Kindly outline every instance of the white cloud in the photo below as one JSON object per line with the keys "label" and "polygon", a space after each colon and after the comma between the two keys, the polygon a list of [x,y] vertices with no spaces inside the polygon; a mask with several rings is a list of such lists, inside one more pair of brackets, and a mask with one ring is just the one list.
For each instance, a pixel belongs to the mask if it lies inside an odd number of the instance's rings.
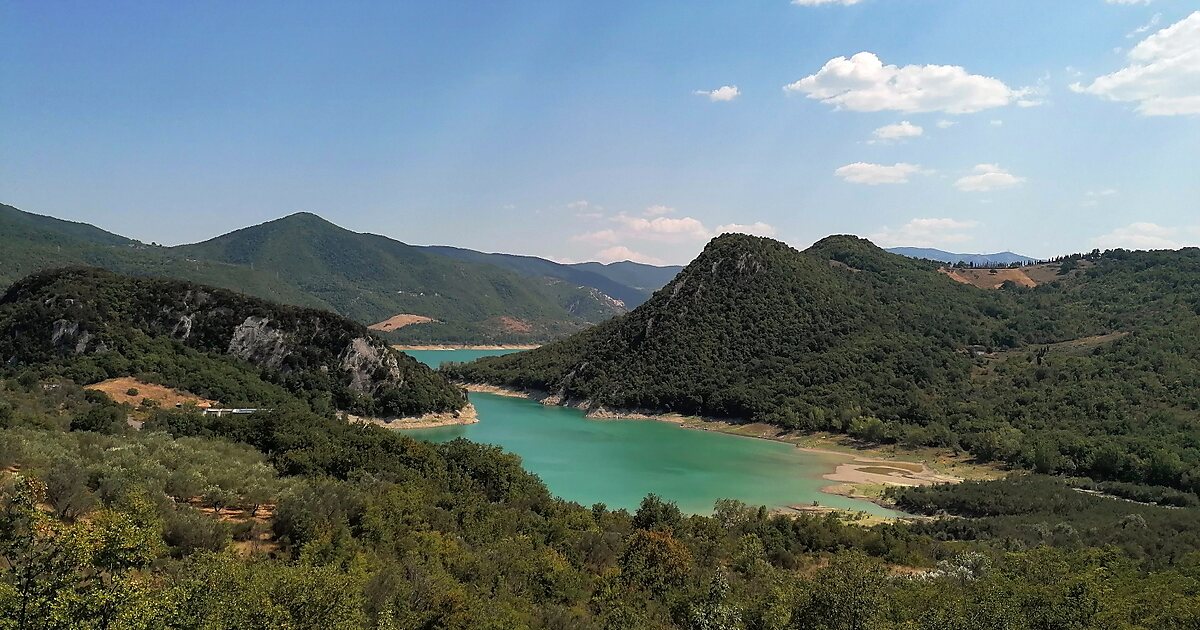
{"label": "white cloud", "polygon": [[755,236],[772,237],[776,235],[777,231],[773,226],[763,222],[757,222],[750,224],[740,224],[734,223],[717,226],[715,231],[717,234],[734,233],[750,234]]}
{"label": "white cloud", "polygon": [[1099,205],[1099,199],[1115,195],[1119,192],[1115,189],[1111,188],[1106,188],[1104,189],[1087,191],[1085,194],[1085,198],[1081,205],[1085,207],[1093,207]]}
{"label": "white cloud", "polygon": [[575,216],[579,218],[595,220],[603,217],[603,207],[598,205],[593,204],[586,200],[578,200],[567,203],[566,207],[575,212]]}
{"label": "white cloud", "polygon": [[1135,29],[1125,36],[1128,38],[1132,38],[1147,32],[1153,28],[1157,27],[1161,20],[1162,14],[1160,13],[1155,13],[1147,23]]}
{"label": "white cloud", "polygon": [[817,72],[784,87],[786,92],[799,92],[840,109],[868,112],[889,110],[907,112],[944,112],[954,114],[970,113],[1007,105],[1021,95],[997,79],[969,73],[960,66],[941,65],[907,66],[886,65],[872,52],[861,52],[849,58],[839,57],[830,60]]}
{"label": "white cloud", "polygon": [[884,247],[909,246],[914,247],[939,247],[970,242],[974,238],[969,232],[979,225],[976,221],[966,221],[947,218],[917,218],[896,229],[885,227],[875,233],[868,235],[867,238],[877,245]]}
{"label": "white cloud", "polygon": [[873,136],[879,140],[884,141],[893,141],[922,136],[924,131],[922,127],[913,124],[908,121],[901,121],[900,123],[885,125],[874,130]]}
{"label": "white cloud", "polygon": [[1129,249],[1178,249],[1186,246],[1200,244],[1200,226],[1182,228],[1161,226],[1150,222],[1137,222],[1123,227],[1119,227],[1108,233],[1092,239],[1093,246],[1102,249],[1124,248]]}
{"label": "white cloud", "polygon": [[871,185],[890,184],[906,184],[910,175],[921,173],[923,169],[918,165],[903,163],[897,163],[893,165],[887,165],[858,162],[839,167],[833,174],[851,183]]}
{"label": "white cloud", "polygon": [[954,126],[958,124],[957,122],[943,119],[938,121],[935,125],[940,129],[947,129]]}
{"label": "white cloud", "polygon": [[838,5],[848,6],[857,4],[863,0],[792,0],[791,4],[798,6],[807,6]]}
{"label": "white cloud", "polygon": [[656,265],[666,264],[661,259],[638,252],[624,246],[613,246],[597,252],[596,259],[600,262],[606,263],[613,262],[630,261]]}
{"label": "white cloud", "polygon": [[954,184],[959,190],[971,192],[982,192],[1011,187],[1024,182],[1025,178],[1013,175],[995,164],[980,164],[975,166],[973,170],[974,174],[959,178]]}
{"label": "white cloud", "polygon": [[990,121],[990,125],[996,127],[1003,126],[1004,122],[1000,119],[994,119]]}
{"label": "white cloud", "polygon": [[644,211],[646,216],[635,216],[622,213],[607,219],[614,224],[612,228],[578,234],[569,238],[572,242],[598,245],[603,249],[594,256],[604,262],[627,259],[654,264],[663,264],[659,258],[641,253],[644,248],[637,244],[648,245],[656,256],[692,256],[699,244],[723,233],[737,232],[763,236],[773,236],[776,232],[775,227],[763,222],[745,224],[731,223],[718,226],[712,231],[701,221],[692,217],[671,217],[662,215],[675,212],[674,208],[659,205],[649,207]]}
{"label": "white cloud", "polygon": [[661,216],[650,219],[625,215],[619,215],[613,218],[621,227],[621,231],[624,235],[646,241],[671,242],[701,241],[712,237],[701,221],[690,217],[673,218]]}
{"label": "white cloud", "polygon": [[615,231],[610,229],[605,229],[571,236],[570,240],[575,242],[596,243],[600,244],[613,242],[617,239],[617,235]]}
{"label": "white cloud", "polygon": [[1148,5],[1153,0],[1105,0],[1107,4],[1126,5]]}
{"label": "white cloud", "polygon": [[677,217],[656,216],[650,218],[620,214],[610,219],[617,227],[579,234],[571,237],[572,241],[585,243],[612,244],[629,240],[673,244],[691,243],[708,240],[714,235],[700,220],[690,217]]}
{"label": "white cloud", "polygon": [[707,96],[711,102],[728,102],[737,98],[741,94],[738,86],[731,86],[727,85],[713,90],[697,90],[693,94]]}
{"label": "white cloud", "polygon": [[1094,95],[1111,101],[1137,103],[1136,112],[1149,116],[1200,114],[1200,10],[1174,24],[1156,32],[1140,42],[1127,53],[1129,65],[1115,72],[1098,77],[1089,84],[1075,83],[1070,86],[1073,91]]}

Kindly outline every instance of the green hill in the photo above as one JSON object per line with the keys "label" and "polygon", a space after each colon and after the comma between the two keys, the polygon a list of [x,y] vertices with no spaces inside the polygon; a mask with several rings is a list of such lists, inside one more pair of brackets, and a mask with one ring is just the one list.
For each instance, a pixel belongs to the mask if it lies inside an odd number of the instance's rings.
{"label": "green hill", "polygon": [[260,405],[282,404],[291,395],[300,396],[316,407],[374,415],[410,415],[459,409],[467,402],[459,390],[410,357],[393,350],[359,324],[324,311],[278,305],[229,291],[183,281],[127,277],[92,268],[71,268],[35,274],[13,285],[0,300],[0,355],[9,369],[40,366],[84,384],[123,375],[149,375],[149,380],[214,397],[223,402]]}
{"label": "green hill", "polygon": [[215,261],[191,259],[171,253],[169,249],[145,244],[80,223],[74,223],[22,211],[11,206],[0,204],[0,290],[34,272],[72,265],[84,265],[103,268],[129,275],[173,277],[232,289],[276,302],[334,310],[332,306],[288,284],[280,283],[274,276],[248,268]]}
{"label": "green hill", "polygon": [[267,223],[239,230],[204,242],[172,249],[190,258],[220,261],[268,272],[331,305],[339,312],[360,322],[378,322],[403,312],[437,319],[440,324],[426,324],[393,332],[393,338],[423,341],[452,338],[475,342],[545,339],[573,331],[623,310],[589,290],[542,279],[531,279],[491,265],[455,260],[380,236],[350,232],[309,213],[299,213]]}
{"label": "green hill", "polygon": [[90,226],[27,213],[10,206],[0,206],[0,288],[36,271],[70,265],[89,265],[131,275],[174,277],[235,290],[276,302],[330,310],[369,325],[405,312],[438,320],[389,333],[394,340],[417,342],[501,343],[543,341],[573,332],[626,310],[601,289],[560,277],[523,274],[487,263],[459,260],[376,235],[352,233],[307,212],[241,230],[197,244],[169,248],[146,245]]}
{"label": "green hill", "polygon": [[662,287],[680,268],[644,266],[661,272],[658,277],[643,277],[634,272],[619,280],[614,278],[619,275],[608,270],[608,266],[598,263],[564,264],[536,257],[499,253],[484,253],[462,248],[442,246],[431,246],[426,248],[441,255],[464,260],[489,264],[509,269],[528,277],[558,279],[575,286],[589,287],[622,302],[626,308],[634,308],[645,302],[654,291]]}
{"label": "green hill", "polygon": [[702,254],[652,299],[631,313],[540,349],[448,368],[453,378],[547,391],[569,403],[771,422],[789,429],[842,431],[868,441],[961,447],[981,456],[1039,470],[1200,490],[1200,249],[1171,252],[1113,252],[1093,256],[1085,271],[1033,289],[983,290],[954,282],[932,264],[886,253],[863,239],[831,236],[802,253],[769,239],[727,234],[712,241]]}
{"label": "green hill", "polygon": [[635,289],[641,292],[648,298],[652,293],[672,280],[684,267],[678,266],[657,266],[629,261],[621,261],[609,263],[587,262],[570,264],[568,267],[605,277],[612,281]]}

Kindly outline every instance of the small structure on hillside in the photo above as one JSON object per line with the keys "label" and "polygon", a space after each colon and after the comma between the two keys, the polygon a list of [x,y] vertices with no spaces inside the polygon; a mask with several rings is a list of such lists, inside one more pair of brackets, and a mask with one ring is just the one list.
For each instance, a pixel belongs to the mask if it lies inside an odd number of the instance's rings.
{"label": "small structure on hillside", "polygon": [[255,408],[206,408],[202,410],[204,415],[214,415],[218,416],[231,415],[245,415],[254,413],[260,411],[266,411]]}

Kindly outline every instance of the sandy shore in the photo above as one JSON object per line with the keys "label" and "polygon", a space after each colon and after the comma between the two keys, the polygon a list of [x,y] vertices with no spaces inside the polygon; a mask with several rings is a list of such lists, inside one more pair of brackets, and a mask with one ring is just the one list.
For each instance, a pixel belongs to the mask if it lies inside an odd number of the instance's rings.
{"label": "sandy shore", "polygon": [[[652,420],[672,423],[683,428],[710,431],[789,443],[804,451],[830,458],[835,467],[832,472],[825,474],[823,478],[834,483],[822,488],[823,492],[881,503],[882,489],[887,486],[912,486],[961,482],[963,477],[944,470],[935,470],[925,461],[912,461],[913,455],[906,455],[893,449],[860,448],[844,436],[818,435],[790,432],[766,423],[739,423],[721,419],[682,415],[673,413],[661,414],[593,407],[585,403],[567,404],[583,410],[588,418],[599,420]],[[531,399],[549,405],[564,405],[560,397],[544,393],[487,384],[465,384],[467,391]],[[981,476],[986,469],[980,467],[972,476]],[[956,465],[965,466],[960,460]]]}
{"label": "sandy shore", "polygon": [[393,430],[420,429],[473,424],[479,421],[476,409],[471,403],[461,410],[451,412],[431,413],[414,417],[382,418],[365,417],[349,414],[345,416],[348,422],[363,424],[370,424]]}
{"label": "sandy shore", "polygon": [[486,345],[393,345],[392,348],[400,351],[415,350],[413,351],[466,350],[527,350],[539,348],[540,344],[487,345]]}

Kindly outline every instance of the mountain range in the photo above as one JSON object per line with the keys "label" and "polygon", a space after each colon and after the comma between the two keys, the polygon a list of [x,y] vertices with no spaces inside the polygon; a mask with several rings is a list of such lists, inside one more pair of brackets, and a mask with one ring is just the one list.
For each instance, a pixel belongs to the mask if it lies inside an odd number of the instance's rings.
{"label": "mountain range", "polygon": [[889,252],[913,258],[929,260],[951,264],[963,263],[973,266],[1007,266],[1013,264],[1029,264],[1037,262],[1037,259],[1007,251],[989,254],[969,254],[949,252],[937,249],[912,247],[893,247],[885,250]]}
{"label": "mountain range", "polygon": [[352,232],[305,211],[198,243],[169,247],[146,244],[88,225],[25,212],[8,205],[0,205],[0,288],[40,269],[83,264],[127,274],[179,278],[230,289],[282,303],[325,309],[369,325],[389,320],[422,323],[379,330],[395,341],[415,343],[524,343],[545,341],[581,329],[640,304],[679,270],[632,263],[566,265],[534,257],[484,253],[455,248],[412,246],[383,236]]}

